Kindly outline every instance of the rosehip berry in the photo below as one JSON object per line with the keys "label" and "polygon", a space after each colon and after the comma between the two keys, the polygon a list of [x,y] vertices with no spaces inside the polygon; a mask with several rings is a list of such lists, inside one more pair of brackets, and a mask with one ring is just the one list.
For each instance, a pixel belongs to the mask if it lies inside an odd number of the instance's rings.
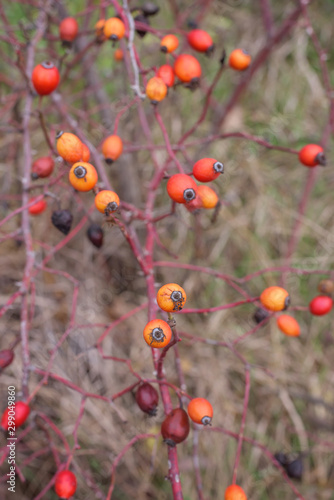
{"label": "rosehip berry", "polygon": [[[43,199],[41,200],[36,202],[28,208],[28,212],[32,215],[38,215],[43,212],[47,207],[47,202]],[[32,201],[36,198],[32,198],[28,201]]]}
{"label": "rosehip berry", "polygon": [[117,210],[120,204],[120,200],[118,196],[115,192],[108,190],[101,190],[95,197],[95,205],[98,210],[102,213],[108,216],[109,215]]}
{"label": "rosehip berry", "polygon": [[162,38],[160,45],[160,50],[165,53],[170,53],[176,50],[179,44],[179,40],[178,39],[175,35],[171,34],[168,34]]}
{"label": "rosehip berry", "polygon": [[102,152],[105,158],[105,160],[107,164],[112,164],[114,160],[115,161],[121,156],[123,149],[123,143],[121,139],[118,135],[111,135],[106,138],[102,144]]}
{"label": "rosehip berry", "polygon": [[101,247],[103,243],[103,237],[104,235],[103,230],[98,224],[94,223],[92,223],[87,230],[87,236],[88,238],[95,247],[100,248],[102,248]]}
{"label": "rosehip berry", "polygon": [[183,174],[175,174],[168,179],[167,186],[167,192],[170,198],[174,201],[181,204],[187,203],[195,199],[197,192],[197,187],[196,183],[189,175]]}
{"label": "rosehip berry", "polygon": [[229,61],[228,62],[230,67],[236,70],[241,71],[246,70],[249,66],[251,62],[251,56],[244,50],[239,48],[232,51],[229,57]]}
{"label": "rosehip berry", "polygon": [[157,302],[160,308],[167,312],[180,311],[184,306],[187,298],[185,290],[179,285],[175,283],[170,283],[163,286],[158,290],[157,295]]}
{"label": "rosehip berry", "polygon": [[253,316],[254,321],[258,324],[265,320],[269,315],[270,313],[266,310],[262,308],[257,308]]}
{"label": "rosehip berry", "polygon": [[114,59],[119,62],[123,60],[124,58],[123,50],[119,48],[115,50],[114,55]]}
{"label": "rosehip berry", "polygon": [[[150,26],[150,23],[146,16],[142,14],[138,14],[134,19],[135,23],[136,21],[138,22],[145,25]],[[144,38],[147,33],[147,30],[143,28],[136,28],[136,33],[141,37],[139,38]]]}
{"label": "rosehip berry", "polygon": [[211,209],[216,207],[217,206],[219,202],[219,198],[215,191],[211,188],[208,186],[204,185],[200,185],[197,189],[197,196],[195,200],[198,198],[200,202],[201,208],[207,209]]}
{"label": "rosehip berry", "polygon": [[15,427],[17,428],[23,425],[27,419],[30,413],[30,408],[25,402],[21,401],[15,402],[15,407],[11,406],[5,410],[2,416],[0,425],[6,432],[11,425],[12,420],[8,419],[9,411],[15,411]]}
{"label": "rosehip berry", "polygon": [[100,19],[95,25],[96,43],[100,44],[104,42],[106,39],[104,32],[105,19]]}
{"label": "rosehip berry", "polygon": [[303,463],[301,457],[298,458],[288,463],[287,463],[285,467],[288,476],[293,479],[300,480],[302,479],[303,471]]}
{"label": "rosehip berry", "polygon": [[39,178],[45,178],[51,175],[53,171],[54,167],[54,162],[53,158],[49,156],[44,156],[46,157],[41,157],[36,160],[35,161],[32,166],[32,171],[31,176],[32,180],[35,180]]}
{"label": "rosehip berry", "polygon": [[157,76],[163,80],[165,84],[169,87],[173,86],[175,78],[174,72],[172,66],[165,64],[160,67],[157,72]]}
{"label": "rosehip berry", "polygon": [[194,398],[189,402],[188,407],[188,414],[191,420],[197,424],[210,425],[212,420],[213,414],[213,410],[212,406],[209,401],[203,398]]}
{"label": "rosehip berry", "polygon": [[151,100],[152,104],[157,104],[165,98],[167,94],[167,86],[163,79],[158,77],[153,77],[147,82],[146,89],[146,93],[147,97]]}
{"label": "rosehip berry", "polygon": [[334,290],[334,283],[332,280],[326,279],[325,280],[321,280],[318,285],[318,291],[322,294],[331,295]]}
{"label": "rosehip berry", "polygon": [[177,77],[183,82],[192,84],[194,86],[198,85],[201,74],[201,67],[199,62],[194,56],[186,54],[180,54],[176,59],[174,63],[174,72]]}
{"label": "rosehip berry", "polygon": [[215,159],[211,158],[205,158],[196,162],[193,167],[193,174],[196,179],[201,182],[209,182],[215,179],[224,172],[224,165],[220,162]]}
{"label": "rosehip berry", "polygon": [[173,409],[170,414],[166,416],[161,426],[161,433],[165,443],[172,447],[174,447],[178,444],[184,441],[187,437],[189,433],[190,428],[188,415],[187,415],[186,411],[181,408]]}
{"label": "rosehip berry", "polygon": [[81,192],[85,192],[89,191],[94,188],[98,180],[98,176],[97,172],[95,168],[92,164],[85,162],[76,162],[71,168],[69,175],[69,179],[70,183],[74,189]]}
{"label": "rosehip berry", "polygon": [[156,389],[150,384],[145,382],[146,383],[141,384],[138,389],[136,393],[136,401],[140,409],[151,416],[155,416],[157,413],[157,407],[159,400],[159,395]]}
{"label": "rosehip berry", "polygon": [[324,151],[322,147],[316,144],[308,144],[302,148],[299,152],[299,159],[302,164],[308,167],[313,167],[319,165],[326,166],[326,158],[324,154]]}
{"label": "rosehip berry", "polygon": [[267,309],[271,311],[281,311],[286,309],[290,304],[290,297],[287,291],[283,288],[276,286],[271,286],[263,291],[260,296],[260,300],[263,306]]}
{"label": "rosehip berry", "polygon": [[60,24],[59,27],[59,31],[60,39],[63,41],[64,45],[70,46],[76,37],[78,33],[79,28],[78,23],[75,18],[71,17],[66,17],[68,18],[63,19]]}
{"label": "rosehip berry", "polygon": [[112,17],[105,21],[103,31],[106,38],[111,40],[114,41],[120,40],[124,36],[125,32],[125,26],[122,20],[116,17]]}
{"label": "rosehip berry", "polygon": [[73,217],[70,211],[65,209],[63,210],[57,210],[52,213],[51,217],[51,221],[54,226],[61,232],[66,235],[70,232],[71,227],[73,219]]}
{"label": "rosehip berry", "polygon": [[187,36],[188,42],[191,47],[196,50],[200,52],[204,52],[208,55],[212,53],[214,49],[214,45],[211,37],[206,31],[199,29],[193,29]]}
{"label": "rosehip berry", "polygon": [[55,491],[58,496],[62,499],[68,499],[73,496],[76,491],[77,487],[77,482],[76,477],[71,471],[67,470],[63,470],[58,473],[56,477],[55,484]]}
{"label": "rosehip berry", "polygon": [[162,348],[168,345],[172,337],[172,331],[168,324],[164,321],[159,319],[155,319],[147,323],[144,329],[143,334],[145,342],[151,347],[158,348]]}
{"label": "rosehip berry", "polygon": [[35,67],[32,73],[32,82],[35,89],[38,94],[42,96],[47,95],[53,92],[57,87],[59,83],[60,79],[59,71],[52,62],[47,61],[40,64]]}
{"label": "rosehip berry", "polygon": [[154,2],[146,1],[141,8],[142,11],[145,16],[151,16],[156,15],[159,11],[160,9],[161,8],[153,3]]}
{"label": "rosehip berry", "polygon": [[318,316],[326,315],[327,314],[331,311],[333,304],[333,299],[330,297],[326,295],[321,295],[314,297],[311,301],[309,305],[309,309],[312,314]]}
{"label": "rosehip berry", "polygon": [[8,349],[0,351],[0,372],[1,374],[2,370],[11,364],[14,358],[14,351],[10,349]]}
{"label": "rosehip berry", "polygon": [[297,321],[292,316],[283,314],[277,318],[277,325],[278,327],[285,335],[290,336],[299,336],[300,334],[300,327]]}
{"label": "rosehip berry", "polygon": [[59,131],[56,136],[57,143],[56,144],[57,150],[60,156],[66,161],[70,163],[75,163],[79,161],[83,160],[83,144],[79,138],[75,134]]}
{"label": "rosehip berry", "polygon": [[225,491],[225,500],[247,500],[247,497],[243,489],[239,486],[235,484],[229,486],[228,487]]}
{"label": "rosehip berry", "polygon": [[82,144],[82,161],[85,162],[89,162],[90,156],[90,151],[88,147],[88,146],[83,143]]}

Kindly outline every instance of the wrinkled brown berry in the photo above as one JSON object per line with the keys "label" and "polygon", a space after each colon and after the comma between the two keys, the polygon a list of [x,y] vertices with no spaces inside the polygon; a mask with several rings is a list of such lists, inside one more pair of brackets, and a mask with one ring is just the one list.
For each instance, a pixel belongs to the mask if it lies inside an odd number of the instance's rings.
{"label": "wrinkled brown berry", "polygon": [[161,8],[152,2],[148,1],[146,2],[145,2],[141,8],[143,14],[148,17],[151,16],[156,15],[159,11],[160,9]]}
{"label": "wrinkled brown berry", "polygon": [[265,320],[269,315],[270,313],[266,310],[261,308],[257,308],[253,316],[253,320],[258,324]]}
{"label": "wrinkled brown berry", "polygon": [[104,234],[102,228],[98,225],[94,223],[92,223],[89,227],[87,231],[87,236],[88,238],[95,247],[99,248],[102,246],[103,242],[103,238]]}
{"label": "wrinkled brown berry", "polygon": [[52,213],[51,220],[53,225],[60,231],[64,234],[67,235],[70,231],[73,219],[72,215],[69,211],[65,209],[66,210],[57,210]]}

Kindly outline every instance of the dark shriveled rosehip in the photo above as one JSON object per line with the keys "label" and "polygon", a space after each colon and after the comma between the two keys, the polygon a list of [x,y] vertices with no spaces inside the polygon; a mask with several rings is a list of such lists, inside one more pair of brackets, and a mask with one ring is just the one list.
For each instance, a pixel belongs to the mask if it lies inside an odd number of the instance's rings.
{"label": "dark shriveled rosehip", "polygon": [[151,416],[155,416],[157,413],[157,408],[159,400],[159,396],[157,390],[153,386],[148,383],[144,383],[140,385],[136,393],[136,401],[140,409]]}
{"label": "dark shriveled rosehip", "polygon": [[51,218],[52,224],[60,231],[64,234],[67,235],[70,231],[73,219],[72,215],[68,210],[64,209],[65,210],[57,210],[52,213]]}
{"label": "dark shriveled rosehip", "polygon": [[161,433],[165,443],[172,447],[173,447],[182,442],[186,439],[189,433],[190,428],[189,419],[186,411],[181,408],[178,408],[171,411],[170,415],[167,415],[161,426]]}
{"label": "dark shriveled rosehip", "polygon": [[160,9],[161,8],[153,3],[154,2],[146,1],[141,8],[142,11],[144,15],[145,16],[147,17],[155,15],[159,12]]}
{"label": "dark shriveled rosehip", "polygon": [[[144,15],[140,14],[138,14],[138,15],[134,17],[134,21],[138,22],[145,25],[150,26],[150,23],[148,19]],[[147,30],[146,30],[143,28],[136,28],[136,32],[140,37],[141,38],[145,37],[146,33],[147,35]]]}
{"label": "dark shriveled rosehip", "polygon": [[0,374],[2,370],[11,364],[14,358],[14,354],[13,350],[8,349],[0,351]]}
{"label": "dark shriveled rosehip", "polygon": [[87,236],[88,238],[95,247],[100,248],[102,248],[101,247],[103,243],[103,238],[104,234],[102,229],[98,224],[92,223],[89,227],[87,231]]}
{"label": "dark shriveled rosehip", "polygon": [[261,308],[257,308],[254,313],[253,318],[254,321],[258,324],[260,323],[268,317],[270,313],[266,310]]}

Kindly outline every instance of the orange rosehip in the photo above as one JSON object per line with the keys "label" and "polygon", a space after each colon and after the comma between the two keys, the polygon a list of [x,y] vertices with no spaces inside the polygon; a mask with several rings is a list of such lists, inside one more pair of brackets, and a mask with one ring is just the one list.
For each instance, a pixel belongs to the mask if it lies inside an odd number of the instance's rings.
{"label": "orange rosehip", "polygon": [[235,484],[229,486],[228,487],[225,491],[225,500],[247,500],[247,497],[243,489],[239,486]]}
{"label": "orange rosehip", "polygon": [[109,215],[117,210],[120,204],[120,200],[118,196],[115,192],[108,190],[101,190],[95,197],[95,205],[98,211],[108,216]]}
{"label": "orange rosehip", "polygon": [[51,62],[47,61],[37,65],[34,69],[31,77],[33,85],[37,93],[42,96],[48,95],[54,91],[57,87],[59,83],[60,79],[60,75],[58,70],[56,66]]}
{"label": "orange rosehip", "polygon": [[195,182],[189,175],[183,174],[176,174],[171,176],[167,183],[167,192],[170,198],[174,201],[181,204],[188,203],[196,198],[197,190],[197,186]]}
{"label": "orange rosehip", "polygon": [[172,337],[172,331],[168,324],[164,321],[159,319],[155,319],[146,324],[143,332],[143,336],[146,343],[150,346],[156,348],[162,348],[168,345]]}
{"label": "orange rosehip", "polygon": [[179,40],[176,36],[172,34],[168,34],[162,38],[160,45],[160,50],[165,53],[170,53],[176,50],[179,44]]}
{"label": "orange rosehip", "polygon": [[211,37],[206,31],[199,29],[194,29],[188,33],[187,37],[189,45],[194,49],[200,52],[204,52],[208,54],[212,53],[214,49],[214,45]]}
{"label": "orange rosehip", "polygon": [[173,86],[175,78],[174,72],[172,66],[165,64],[160,67],[157,72],[157,76],[163,80],[165,84],[169,87]]}
{"label": "orange rosehip", "polygon": [[239,48],[232,51],[229,57],[229,61],[228,62],[230,67],[236,70],[241,71],[246,70],[249,66],[251,62],[251,57],[247,52],[242,49]]}
{"label": "orange rosehip", "polygon": [[61,131],[56,134],[57,143],[56,144],[57,150],[60,156],[66,161],[70,163],[74,163],[82,160],[83,154],[83,145],[80,139],[74,134]]}
{"label": "orange rosehip", "polygon": [[74,189],[81,192],[85,192],[89,191],[94,188],[98,180],[98,176],[97,172],[95,168],[92,164],[85,162],[76,162],[71,168],[69,175],[69,180]]}
{"label": "orange rosehip", "polygon": [[300,327],[296,319],[289,315],[283,314],[277,318],[277,325],[278,327],[285,335],[290,336],[299,336],[300,334]]}
{"label": "orange rosehip", "polygon": [[78,23],[75,18],[71,17],[66,17],[68,18],[63,19],[60,24],[59,27],[59,31],[60,39],[64,42],[71,43],[76,37],[78,33],[79,28]]}
{"label": "orange rosehip", "polygon": [[200,203],[200,207],[198,208],[210,209],[215,208],[219,202],[219,198],[215,191],[211,188],[205,185],[201,185],[197,187],[197,196],[195,200],[198,198]]}
{"label": "orange rosehip", "polygon": [[185,290],[179,285],[175,283],[170,283],[163,286],[158,290],[157,295],[157,303],[161,309],[167,312],[180,311],[184,306],[187,298]]}
{"label": "orange rosehip", "polygon": [[324,149],[320,145],[314,144],[308,144],[302,148],[299,152],[299,159],[302,164],[308,167],[313,167],[319,165],[326,166],[326,158],[324,154]]}
{"label": "orange rosehip", "polygon": [[88,147],[88,146],[83,143],[82,144],[82,159],[84,162],[88,162],[90,158],[90,151]]}
{"label": "orange rosehip", "polygon": [[103,28],[103,32],[106,38],[111,40],[114,41],[120,40],[124,36],[125,32],[125,26],[123,22],[123,21],[116,17],[112,17],[105,21],[105,23]]}
{"label": "orange rosehip", "polygon": [[182,82],[186,83],[190,83],[194,85],[199,83],[199,79],[201,75],[201,67],[199,62],[194,56],[186,54],[180,54],[176,59],[174,63],[174,73]]}
{"label": "orange rosehip", "polygon": [[124,58],[123,50],[119,48],[117,48],[114,53],[114,59],[119,62],[123,60]]}
{"label": "orange rosehip", "polygon": [[73,496],[76,491],[77,487],[77,482],[76,477],[71,471],[67,470],[63,470],[58,473],[56,477],[55,484],[55,491],[58,496],[62,499],[68,499]]}
{"label": "orange rosehip", "polygon": [[187,411],[189,416],[192,421],[198,424],[211,425],[213,414],[213,410],[212,406],[209,401],[203,398],[194,398],[189,402]]}
{"label": "orange rosehip", "polygon": [[263,306],[267,309],[271,311],[275,311],[276,312],[284,310],[290,305],[290,297],[288,293],[284,288],[277,286],[272,286],[267,288],[262,292],[260,296],[260,300]]}
{"label": "orange rosehip", "polygon": [[151,100],[152,104],[156,104],[161,101],[166,97],[167,93],[167,86],[163,80],[164,79],[162,79],[158,77],[153,77],[147,82],[146,89],[146,93],[147,97]]}
{"label": "orange rosehip", "polygon": [[108,164],[112,164],[112,162],[118,159],[122,153],[123,149],[123,143],[121,139],[118,135],[110,135],[103,141],[102,146],[102,152],[105,158],[106,163]]}
{"label": "orange rosehip", "polygon": [[96,42],[99,43],[105,42],[106,38],[104,34],[105,19],[100,19],[95,25]]}
{"label": "orange rosehip", "polygon": [[[43,199],[41,200],[36,202],[28,208],[28,212],[32,215],[38,215],[43,212],[44,212],[47,207],[47,202]],[[36,198],[31,198],[30,202],[34,200]]]}
{"label": "orange rosehip", "polygon": [[215,179],[224,172],[224,165],[220,162],[215,159],[211,158],[203,158],[195,163],[193,167],[193,174],[196,179],[201,182],[209,182]]}
{"label": "orange rosehip", "polygon": [[40,178],[44,178],[48,177],[52,174],[54,167],[54,161],[52,157],[48,156],[44,157],[41,157],[34,161],[31,171],[31,178],[34,180]]}

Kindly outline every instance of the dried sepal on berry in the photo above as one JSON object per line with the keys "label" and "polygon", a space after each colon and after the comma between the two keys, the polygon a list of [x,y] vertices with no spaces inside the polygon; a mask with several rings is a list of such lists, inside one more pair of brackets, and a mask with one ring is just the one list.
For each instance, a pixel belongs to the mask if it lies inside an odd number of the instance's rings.
{"label": "dried sepal on berry", "polygon": [[185,290],[179,285],[175,283],[166,284],[159,289],[157,293],[157,302],[160,308],[165,311],[168,312],[180,311],[184,306],[187,298]]}

